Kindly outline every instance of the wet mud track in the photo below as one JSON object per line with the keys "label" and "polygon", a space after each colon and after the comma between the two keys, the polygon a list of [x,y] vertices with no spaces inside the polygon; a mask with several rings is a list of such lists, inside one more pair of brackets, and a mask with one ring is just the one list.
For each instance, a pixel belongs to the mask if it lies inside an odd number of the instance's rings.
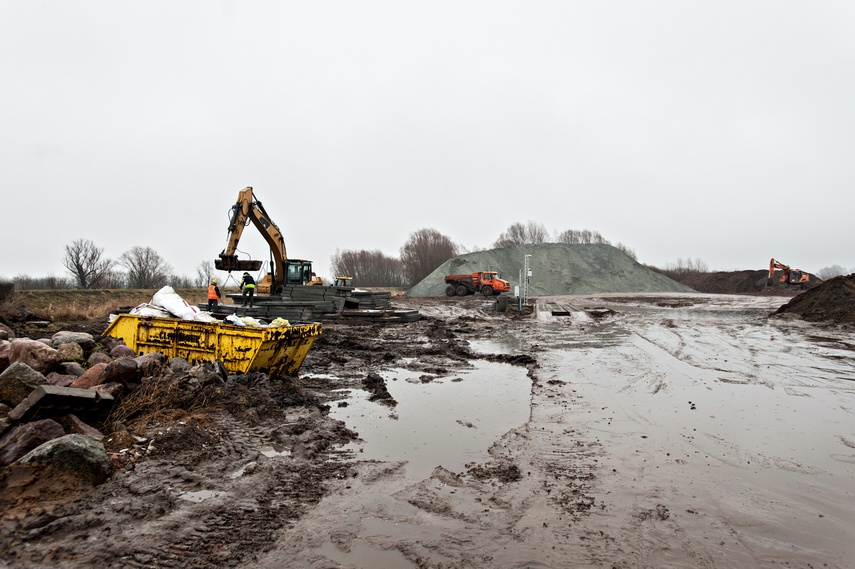
{"label": "wet mud track", "polygon": [[[153,426],[152,439],[165,450],[149,454],[90,494],[21,518],[6,518],[1,545],[10,566],[48,566],[469,567],[851,567],[855,552],[855,380],[850,331],[768,316],[787,298],[695,295],[543,298],[532,315],[497,314],[485,299],[408,299],[427,319],[402,326],[328,326],[305,362],[301,385],[317,399],[290,401],[280,414],[256,411],[251,396],[200,417],[187,416]],[[370,458],[383,434],[407,424],[401,414],[423,400],[403,398],[452,390],[486,368],[523,382],[523,415],[507,414],[515,423],[460,459],[437,458],[426,471],[404,458]],[[457,437],[484,435],[484,424],[475,415],[450,414]],[[426,437],[423,452],[431,457],[447,457],[447,439]],[[352,423],[335,419],[352,411]],[[442,418],[442,406],[429,410]]]}

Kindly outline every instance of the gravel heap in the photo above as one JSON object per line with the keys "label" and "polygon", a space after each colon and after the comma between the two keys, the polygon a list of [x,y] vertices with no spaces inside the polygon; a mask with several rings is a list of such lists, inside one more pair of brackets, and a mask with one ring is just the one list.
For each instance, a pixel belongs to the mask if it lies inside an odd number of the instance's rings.
{"label": "gravel heap", "polygon": [[500,277],[510,281],[513,296],[513,287],[519,285],[519,275],[526,254],[531,255],[529,265],[532,275],[529,281],[529,296],[550,296],[613,293],[648,292],[697,292],[684,285],[649,269],[611,245],[599,244],[574,244],[548,243],[535,245],[519,245],[464,254],[448,260],[405,294],[412,297],[445,296],[446,285],[444,278],[446,274],[463,274],[487,270],[498,270]]}

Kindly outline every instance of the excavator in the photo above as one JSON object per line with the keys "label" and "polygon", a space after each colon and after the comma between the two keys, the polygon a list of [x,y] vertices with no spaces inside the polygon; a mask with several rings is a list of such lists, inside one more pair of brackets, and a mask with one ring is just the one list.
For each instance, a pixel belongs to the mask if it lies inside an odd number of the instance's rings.
{"label": "excavator", "polygon": [[273,222],[260,201],[255,198],[252,187],[247,187],[239,191],[237,202],[231,208],[228,227],[229,235],[227,247],[220,253],[214,263],[217,270],[228,271],[256,271],[262,268],[263,262],[259,260],[239,260],[236,253],[238,244],[244,229],[250,222],[256,227],[270,247],[270,270],[256,286],[257,294],[276,295],[281,294],[285,285],[324,285],[323,280],[312,272],[312,262],[304,259],[288,259],[284,239],[277,225]]}
{"label": "excavator", "polygon": [[779,262],[772,258],[770,262],[767,286],[773,286],[776,268],[782,270],[782,275],[779,277],[778,282],[785,285],[798,285],[802,289],[806,288],[810,281],[810,274],[799,269],[793,269],[789,266]]}

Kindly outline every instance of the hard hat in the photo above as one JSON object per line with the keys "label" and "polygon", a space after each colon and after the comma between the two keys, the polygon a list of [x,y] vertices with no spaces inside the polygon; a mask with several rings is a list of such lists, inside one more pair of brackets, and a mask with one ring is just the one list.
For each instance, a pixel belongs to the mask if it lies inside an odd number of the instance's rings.
{"label": "hard hat", "polygon": [[212,279],[211,283],[213,284],[217,284],[217,280],[216,279]]}

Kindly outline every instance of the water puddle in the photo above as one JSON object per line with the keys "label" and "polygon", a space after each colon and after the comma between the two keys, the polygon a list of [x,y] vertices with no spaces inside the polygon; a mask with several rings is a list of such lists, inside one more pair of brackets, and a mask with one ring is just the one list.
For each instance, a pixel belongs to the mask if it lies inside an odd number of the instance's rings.
{"label": "water puddle", "polygon": [[416,481],[427,478],[437,465],[452,471],[463,472],[466,463],[489,461],[487,449],[507,431],[525,423],[530,413],[531,382],[525,368],[499,363],[476,361],[472,369],[456,370],[452,375],[424,383],[419,379],[423,372],[397,369],[383,374],[388,390],[399,405],[391,408],[367,400],[368,394],[360,389],[351,393],[348,406],[331,410],[331,415],[359,433],[363,442],[349,444],[343,449],[354,451],[361,460],[407,461],[406,476]]}
{"label": "water puddle", "polygon": [[268,458],[281,457],[286,457],[291,455],[290,450],[280,445],[274,444],[270,445],[261,446],[259,449],[260,454],[261,454]]}
{"label": "water puddle", "polygon": [[342,551],[329,541],[317,550],[329,559],[346,566],[351,566],[355,559],[359,560],[359,567],[369,567],[373,569],[396,569],[416,566],[411,562],[397,549],[386,550],[375,547],[361,540],[354,540],[348,551]]}
{"label": "water puddle", "polygon": [[178,496],[178,498],[191,502],[198,503],[202,502],[208,499],[224,495],[228,493],[222,491],[206,490],[200,490],[202,491],[186,492]]}

